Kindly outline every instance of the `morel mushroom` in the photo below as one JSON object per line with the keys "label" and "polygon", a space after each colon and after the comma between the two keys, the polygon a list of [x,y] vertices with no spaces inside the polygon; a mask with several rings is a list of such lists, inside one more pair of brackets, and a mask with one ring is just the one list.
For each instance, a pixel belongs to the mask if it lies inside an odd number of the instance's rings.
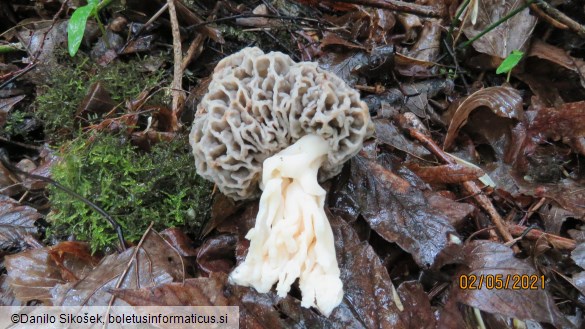
{"label": "morel mushroom", "polygon": [[294,63],[287,55],[277,52],[265,54],[258,48],[246,48],[223,59],[215,68],[208,92],[199,105],[190,136],[197,170],[200,175],[216,183],[220,191],[236,200],[255,198],[263,190],[255,226],[246,236],[251,242],[246,259],[230,274],[230,281],[235,284],[254,287],[260,293],[268,292],[277,281],[277,294],[283,298],[298,277],[302,296],[302,307],[316,306],[327,317],[342,300],[343,290],[336,258],[332,230],[324,211],[325,191],[318,183],[317,177],[322,181],[337,175],[345,162],[360,150],[364,139],[374,132],[366,104],[360,100],[359,94],[338,77],[317,67],[316,63],[306,62]]}

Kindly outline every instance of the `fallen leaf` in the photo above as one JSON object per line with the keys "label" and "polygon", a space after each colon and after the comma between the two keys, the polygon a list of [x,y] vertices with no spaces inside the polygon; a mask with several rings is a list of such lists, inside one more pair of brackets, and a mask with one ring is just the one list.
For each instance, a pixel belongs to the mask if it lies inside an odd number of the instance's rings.
{"label": "fallen leaf", "polygon": [[428,296],[419,282],[415,281],[409,281],[401,283],[397,290],[397,291],[404,306],[404,311],[401,315],[401,317],[407,324],[406,328],[425,328],[432,329],[436,327],[436,320],[432,310],[430,301]]}
{"label": "fallen leaf", "polygon": [[37,229],[35,226],[35,222],[43,216],[33,208],[28,206],[22,205],[11,198],[0,194],[0,250],[7,250],[13,248],[23,248],[24,238],[27,234],[37,234]]}
{"label": "fallen leaf", "polygon": [[343,203],[349,204],[353,203],[353,206],[379,235],[388,241],[397,243],[400,247],[411,254],[419,266],[428,267],[433,263],[436,256],[448,243],[448,234],[456,231],[446,217],[436,210],[430,207],[422,192],[413,186],[406,180],[371,160],[366,159],[358,155],[351,160],[351,173],[347,182],[341,182],[341,188],[333,192],[331,208],[344,209]]}
{"label": "fallen leaf", "polygon": [[428,166],[422,167],[415,163],[411,163],[406,166],[427,183],[444,183],[451,184],[474,180],[484,175],[484,172],[480,169],[458,164],[450,164],[434,166]]}
{"label": "fallen leaf", "polygon": [[468,203],[458,202],[451,199],[443,196],[436,192],[432,192],[428,193],[424,193],[427,199],[430,206],[443,214],[455,228],[459,228],[467,223],[467,218],[476,208],[472,205]]}
{"label": "fallen leaf", "polygon": [[71,241],[63,241],[57,245],[49,248],[49,254],[53,262],[57,265],[61,272],[61,276],[65,282],[75,282],[85,275],[98,264],[99,258],[92,256],[88,244],[83,242]]}
{"label": "fallen leaf", "polygon": [[[339,217],[329,213],[328,217],[334,233],[336,248],[336,253],[341,273],[341,277],[344,287],[344,298],[343,302],[367,328],[407,328],[400,317],[400,311],[394,299],[395,289],[386,269],[383,265],[371,246],[366,242],[361,242],[353,229]],[[338,313],[344,312],[343,308],[338,308],[331,314],[332,319],[349,317],[350,313],[343,315]]]}
{"label": "fallen leaf", "polygon": [[229,273],[235,265],[235,252],[237,237],[233,235],[220,235],[215,237],[207,239],[199,249],[197,256],[197,263],[200,270],[209,276],[212,272],[220,272]]}
{"label": "fallen leaf", "polygon": [[375,127],[377,140],[381,143],[385,144],[418,158],[424,158],[430,154],[425,148],[412,140],[405,137],[403,133],[399,131],[398,127],[393,123],[387,119],[382,119],[376,118],[373,120]]}
{"label": "fallen leaf", "polygon": [[[99,306],[108,305],[112,297],[111,289],[136,289],[156,286],[165,283],[182,280],[185,278],[184,265],[180,255],[158,234],[154,230],[149,230],[140,247],[132,247],[119,254],[114,254],[104,257],[94,270],[77,282],[57,285],[52,292],[52,301],[54,305],[84,306],[82,305]],[[114,305],[124,305],[122,301],[116,300]]]}
{"label": "fallen leaf", "polygon": [[197,251],[194,247],[193,241],[181,230],[178,228],[168,228],[160,233],[163,237],[173,248],[179,252],[182,257],[193,257],[197,255]]}
{"label": "fallen leaf", "polygon": [[80,120],[82,126],[87,126],[90,122],[99,120],[104,115],[111,111],[116,105],[114,101],[111,97],[109,91],[103,86],[102,82],[98,81],[91,85],[86,95],[79,105],[75,116],[76,120]]}
{"label": "fallen leaf", "polygon": [[526,56],[534,56],[551,62],[577,73],[580,79],[581,86],[585,87],[585,81],[582,74],[585,72],[585,62],[581,59],[570,56],[565,50],[546,43],[540,40],[536,39],[532,42],[530,50]]}
{"label": "fallen leaf", "polygon": [[418,60],[426,62],[434,62],[437,58],[441,49],[440,44],[442,30],[441,21],[437,19],[426,19],[423,24],[423,28],[417,41],[405,55]]}
{"label": "fallen leaf", "polygon": [[564,104],[557,108],[553,107],[545,108],[538,110],[529,125],[528,130],[529,135],[537,142],[542,142],[547,139],[560,140],[572,146],[575,151],[585,155],[585,101],[569,103]]}
{"label": "fallen leaf", "polygon": [[227,282],[226,275],[219,273],[215,273],[208,277],[194,278],[185,280],[183,283],[178,282],[161,284],[155,287],[139,289],[114,289],[111,293],[133,306],[224,306],[228,305],[227,298],[223,296],[223,291]]}
{"label": "fallen leaf", "polygon": [[[79,257],[80,252],[73,253],[69,252],[60,255],[60,260],[56,262],[53,250],[59,250],[60,244],[54,247],[50,247],[28,250],[17,254],[5,256],[5,265],[8,272],[8,281],[14,292],[17,299],[23,302],[35,300],[39,300],[48,305],[53,305],[52,289],[58,285],[66,283],[71,277],[79,277],[89,269],[87,268],[92,268],[93,261],[91,258]],[[78,242],[64,242],[62,244],[75,244]],[[63,247],[69,250],[70,247]]]}
{"label": "fallen leaf", "polygon": [[330,46],[342,46],[349,49],[367,50],[364,46],[357,44],[353,41],[347,40],[332,32],[324,32],[324,35],[320,42],[320,46],[323,48]]}
{"label": "fallen leaf", "polygon": [[27,304],[19,300],[16,297],[13,290],[8,281],[8,277],[6,274],[0,275],[0,306],[19,306]]}
{"label": "fallen leaf", "polygon": [[[541,277],[527,261],[516,258],[510,248],[502,244],[489,241],[482,241],[476,240],[467,244],[462,248],[460,257],[464,266],[460,269],[452,286],[449,298],[453,298],[458,302],[474,307],[486,312],[500,314],[523,320],[532,320],[549,323],[558,327],[571,326],[557,307],[554,300],[548,290],[541,288]],[[461,276],[474,275],[478,278],[474,285],[479,285],[480,278],[484,280],[489,277],[501,276],[504,285],[507,278],[510,277],[508,289],[488,289],[484,286],[480,289],[461,289],[459,283]],[[512,289],[515,275],[529,277],[535,274],[538,278],[538,286],[534,289]]]}
{"label": "fallen leaf", "polygon": [[[484,53],[504,59],[514,50],[525,50],[528,41],[537,22],[537,18],[530,14],[530,9],[526,8],[497,26],[492,30],[473,42],[473,47],[479,52]],[[464,23],[463,32],[468,39],[472,39],[512,11],[524,5],[526,2],[519,0],[481,0],[477,19],[477,23],[473,24],[468,20]]]}
{"label": "fallen leaf", "polygon": [[516,89],[498,86],[496,87],[491,87],[479,90],[468,97],[457,106],[450,121],[449,127],[445,139],[443,148],[447,150],[451,147],[459,130],[465,125],[471,112],[480,107],[487,107],[495,114],[500,117],[504,118],[520,120],[523,118],[523,113],[522,98]]}

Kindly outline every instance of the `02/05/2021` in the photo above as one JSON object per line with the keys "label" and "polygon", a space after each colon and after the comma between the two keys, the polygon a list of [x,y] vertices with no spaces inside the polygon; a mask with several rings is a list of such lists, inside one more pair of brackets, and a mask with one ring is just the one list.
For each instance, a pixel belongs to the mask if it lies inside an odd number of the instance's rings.
{"label": "02/05/2021", "polygon": [[524,274],[484,274],[478,275],[472,274],[466,275],[464,274],[459,276],[458,280],[459,288],[466,290],[473,290],[486,289],[490,290],[494,289],[499,290],[507,289],[514,290],[536,290],[545,288],[545,276],[533,274],[532,275]]}

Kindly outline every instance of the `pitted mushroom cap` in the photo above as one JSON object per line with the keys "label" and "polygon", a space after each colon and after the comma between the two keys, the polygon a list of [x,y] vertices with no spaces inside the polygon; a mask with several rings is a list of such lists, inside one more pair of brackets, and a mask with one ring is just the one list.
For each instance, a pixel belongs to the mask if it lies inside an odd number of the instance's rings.
{"label": "pitted mushroom cap", "polygon": [[294,63],[289,56],[279,52],[264,53],[258,48],[246,48],[225,58],[216,65],[208,91],[198,106],[190,137],[198,174],[216,183],[221,192],[237,200],[249,199],[259,195],[258,183],[261,178],[263,161],[308,134],[318,134],[327,140],[330,146],[329,156],[320,170],[320,179],[324,180],[339,174],[344,162],[359,152],[364,139],[374,132],[366,104],[360,100],[359,93],[334,74],[318,68],[317,63],[307,62]]}

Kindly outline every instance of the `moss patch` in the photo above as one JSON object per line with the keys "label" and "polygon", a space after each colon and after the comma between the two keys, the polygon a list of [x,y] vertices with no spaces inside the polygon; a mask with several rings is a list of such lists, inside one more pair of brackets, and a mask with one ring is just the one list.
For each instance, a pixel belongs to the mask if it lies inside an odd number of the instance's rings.
{"label": "moss patch", "polygon": [[144,61],[137,59],[126,62],[117,60],[104,67],[92,62],[86,55],[81,52],[72,58],[65,53],[58,55],[60,65],[49,71],[45,83],[38,88],[36,101],[33,105],[34,114],[45,124],[45,135],[54,143],[60,143],[77,135],[77,129],[74,123],[75,113],[92,84],[98,81],[102,82],[104,87],[110,93],[113,100],[120,103],[120,109],[124,109],[124,101],[134,99],[144,90],[154,87],[162,80],[164,71],[153,73],[143,69],[140,64]]}
{"label": "moss patch", "polygon": [[[171,142],[162,142],[154,146],[149,153],[142,152],[134,147],[121,136],[102,134],[98,134],[89,139],[79,138],[62,148],[62,161],[53,168],[53,178],[101,207],[120,223],[127,240],[137,242],[151,222],[155,223],[154,228],[159,230],[168,227],[180,226],[192,231],[199,227],[206,216],[211,194],[211,184],[197,176],[187,138],[179,138]],[[47,218],[53,224],[50,233],[61,236],[73,233],[77,239],[90,241],[93,252],[115,243],[117,238],[115,232],[104,218],[80,200],[76,200],[60,190],[52,188],[51,199],[53,210]]]}

